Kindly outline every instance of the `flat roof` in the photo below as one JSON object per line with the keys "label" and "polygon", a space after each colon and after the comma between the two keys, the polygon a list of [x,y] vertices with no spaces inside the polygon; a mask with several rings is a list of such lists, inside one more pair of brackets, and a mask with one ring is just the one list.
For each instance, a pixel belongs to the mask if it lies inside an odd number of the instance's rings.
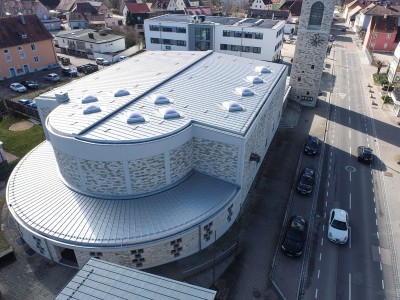
{"label": "flat roof", "polygon": [[[127,59],[39,96],[38,99],[55,99],[55,92],[68,92],[70,101],[55,108],[49,115],[47,127],[61,135],[70,136],[91,142],[112,143],[133,143],[157,139],[176,133],[193,123],[239,135],[244,136],[281,76],[285,74],[286,66],[273,63],[208,51],[148,51]],[[82,104],[82,98],[89,94],[97,96],[98,101],[94,103],[99,105],[101,111],[93,114],[82,114],[86,104]],[[140,111],[147,122],[127,124],[127,114]],[[169,106],[179,113],[181,117],[165,120],[159,110]],[[223,108],[222,102],[236,101],[244,107],[243,111],[230,112]],[[170,99],[172,103],[165,105],[154,104],[151,96],[161,93]],[[255,95],[245,97],[236,92],[239,87],[250,88]],[[248,76],[258,76],[263,80],[261,84],[254,84],[247,80]],[[256,66],[268,66],[270,73],[262,74],[256,70]],[[130,95],[115,97],[114,93],[119,90],[126,90]]]}
{"label": "flat roof", "polygon": [[172,299],[183,300],[210,300],[215,299],[216,291],[204,288],[141,271],[93,258],[91,258],[56,297],[55,300],[73,299],[82,300],[107,299],[145,299],[168,300]]}
{"label": "flat roof", "polygon": [[[96,44],[98,43],[102,43],[114,41],[117,40],[125,38],[122,36],[112,34],[100,35],[99,32],[91,29],[78,29],[76,30],[62,31],[56,34],[55,37],[65,38],[75,40],[87,42]],[[89,37],[88,33],[93,33],[93,38]]]}
{"label": "flat roof", "polygon": [[119,200],[101,199],[83,195],[70,189],[66,186],[58,173],[58,167],[53,149],[49,142],[45,141],[25,156],[15,168],[8,181],[7,192],[7,202],[10,211],[17,220],[31,230],[52,240],[85,247],[96,246],[115,246],[128,245],[162,239],[197,226],[219,212],[238,192],[238,186],[197,172],[193,173],[181,183],[167,190],[150,196],[132,199]]}

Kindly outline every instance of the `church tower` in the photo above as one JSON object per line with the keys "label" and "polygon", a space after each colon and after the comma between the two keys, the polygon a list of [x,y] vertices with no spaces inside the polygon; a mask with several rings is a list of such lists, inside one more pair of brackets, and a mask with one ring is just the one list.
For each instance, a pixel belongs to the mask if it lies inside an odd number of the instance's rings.
{"label": "church tower", "polygon": [[328,43],[335,5],[336,1],[330,0],[303,0],[297,36],[297,40],[290,78],[291,92],[289,98],[305,106],[315,106],[317,101]]}

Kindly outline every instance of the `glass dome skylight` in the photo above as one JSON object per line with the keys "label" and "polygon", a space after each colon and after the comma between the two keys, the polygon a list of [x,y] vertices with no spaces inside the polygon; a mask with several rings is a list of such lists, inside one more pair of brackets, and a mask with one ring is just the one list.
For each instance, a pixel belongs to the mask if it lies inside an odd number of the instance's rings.
{"label": "glass dome skylight", "polygon": [[126,120],[128,124],[135,123],[145,122],[145,118],[144,117],[140,112],[136,111],[130,111],[132,112],[128,112],[126,116],[127,116],[127,118]]}
{"label": "glass dome skylight", "polygon": [[84,108],[83,113],[84,114],[90,114],[98,112],[102,111],[101,110],[99,106],[100,105],[95,104],[92,104],[88,105]]}
{"label": "glass dome skylight", "polygon": [[255,66],[255,71],[261,73],[265,74],[266,73],[271,73],[271,71],[268,66],[257,66],[256,68]]}
{"label": "glass dome skylight", "polygon": [[127,90],[125,89],[121,89],[119,90],[114,93],[114,97],[120,97],[128,95],[130,95],[130,92]]}
{"label": "glass dome skylight", "polygon": [[81,102],[83,103],[81,104],[85,104],[98,101],[98,100],[97,96],[93,95],[87,95],[83,97]]}
{"label": "glass dome skylight", "polygon": [[171,103],[171,100],[166,96],[162,94],[154,94],[150,96],[154,104],[167,104]]}
{"label": "glass dome skylight", "polygon": [[241,96],[253,96],[254,94],[254,93],[250,88],[244,87],[238,87],[234,90]]}
{"label": "glass dome skylight", "polygon": [[247,75],[246,80],[253,84],[259,84],[264,83],[264,80],[258,76],[248,76]]}
{"label": "glass dome skylight", "polygon": [[159,110],[164,119],[177,118],[181,117],[180,116],[180,115],[174,108],[170,107],[165,107],[167,108],[162,108]]}
{"label": "glass dome skylight", "polygon": [[243,111],[244,109],[244,107],[239,103],[235,101],[226,101],[222,103],[222,105],[223,107],[230,112],[239,111]]}

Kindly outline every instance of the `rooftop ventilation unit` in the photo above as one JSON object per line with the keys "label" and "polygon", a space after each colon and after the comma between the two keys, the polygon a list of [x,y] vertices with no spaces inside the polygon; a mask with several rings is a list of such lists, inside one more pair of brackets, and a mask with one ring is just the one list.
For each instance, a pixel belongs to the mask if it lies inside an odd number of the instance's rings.
{"label": "rooftop ventilation unit", "polygon": [[255,71],[263,74],[270,73],[271,73],[271,70],[267,67],[269,66],[257,66],[256,68],[255,66]]}
{"label": "rooftop ventilation unit", "polygon": [[172,103],[170,99],[166,96],[162,94],[154,94],[150,96],[150,97],[154,104],[167,104]]}
{"label": "rooftop ventilation unit", "polygon": [[223,108],[229,111],[229,112],[242,111],[244,110],[243,106],[239,103],[235,101],[226,101],[222,103]]}
{"label": "rooftop ventilation unit", "polygon": [[164,119],[179,118],[180,116],[180,115],[174,108],[170,107],[165,107],[167,108],[161,108],[159,111],[163,117]]}
{"label": "rooftop ventilation unit", "polygon": [[98,100],[97,96],[93,95],[87,95],[85,96],[84,96],[82,100],[82,104],[85,104],[98,101]]}
{"label": "rooftop ventilation unit", "polygon": [[98,112],[102,111],[101,110],[99,106],[100,105],[95,104],[91,104],[87,106],[86,106],[83,111],[83,114],[90,114]]}
{"label": "rooftop ventilation unit", "polygon": [[114,93],[114,97],[120,97],[130,95],[130,92],[128,90],[124,89],[121,89],[119,90]]}
{"label": "rooftop ventilation unit", "polygon": [[259,84],[264,83],[264,80],[261,78],[257,76],[248,76],[247,75],[246,80],[253,84]]}
{"label": "rooftop ventilation unit", "polygon": [[69,97],[67,92],[59,91],[61,92],[56,92],[55,94],[57,102],[61,103],[65,103],[65,102],[69,101]]}
{"label": "rooftop ventilation unit", "polygon": [[128,112],[126,116],[127,116],[127,118],[126,120],[128,124],[137,123],[145,122],[145,119],[141,113],[137,111],[131,111],[133,112]]}
{"label": "rooftop ventilation unit", "polygon": [[251,89],[244,87],[238,87],[234,90],[241,96],[253,96],[254,94],[254,93]]}

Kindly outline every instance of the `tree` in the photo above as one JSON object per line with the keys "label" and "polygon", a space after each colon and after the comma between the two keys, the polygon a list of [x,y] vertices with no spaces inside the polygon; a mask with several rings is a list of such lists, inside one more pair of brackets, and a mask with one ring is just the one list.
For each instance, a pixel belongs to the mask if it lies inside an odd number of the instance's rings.
{"label": "tree", "polygon": [[132,17],[130,12],[128,11],[127,11],[125,23],[127,27],[128,26],[132,25],[133,21],[132,23]]}
{"label": "tree", "polygon": [[377,61],[377,74],[379,74],[381,70],[382,66],[383,68],[383,63],[381,61]]}

